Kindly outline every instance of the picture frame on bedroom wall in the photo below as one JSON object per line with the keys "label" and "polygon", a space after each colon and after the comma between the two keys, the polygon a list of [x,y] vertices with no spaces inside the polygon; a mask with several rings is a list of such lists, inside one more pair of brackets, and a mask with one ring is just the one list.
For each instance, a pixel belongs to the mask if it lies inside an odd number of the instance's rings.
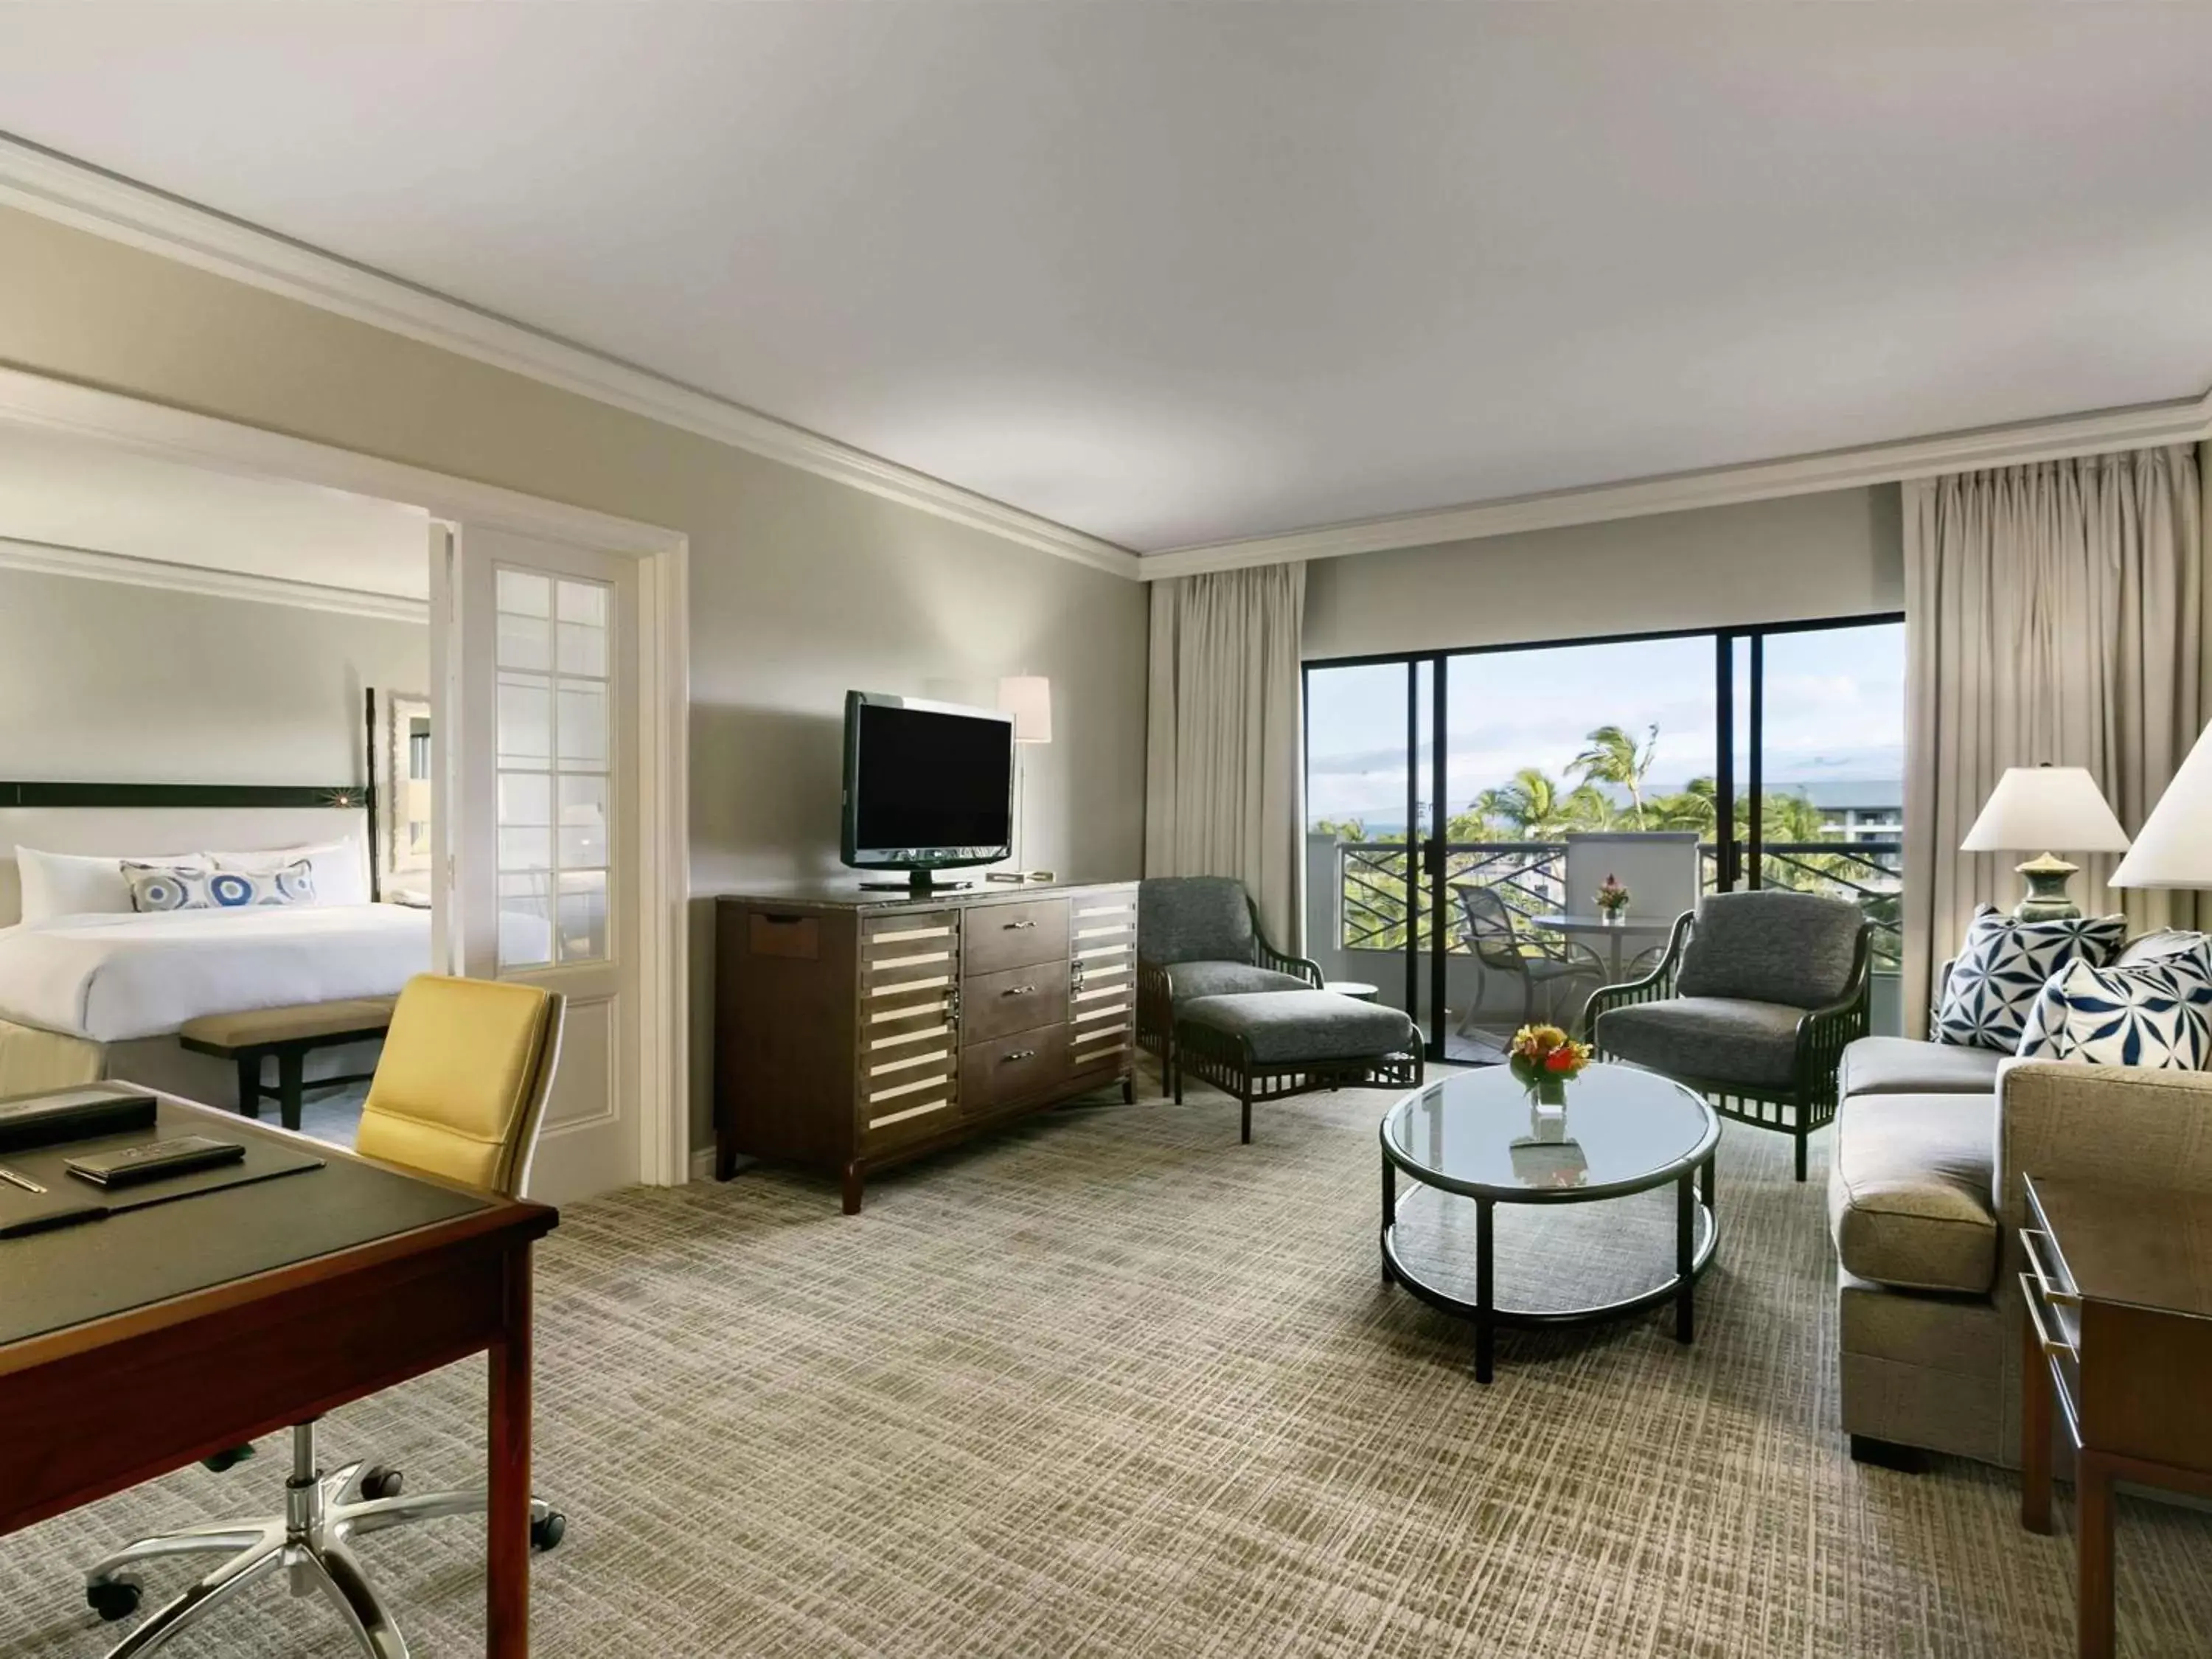
{"label": "picture frame on bedroom wall", "polygon": [[371,687],[367,693],[368,761],[372,797],[369,826],[375,897],[382,902],[429,908],[432,885],[433,706],[427,693]]}

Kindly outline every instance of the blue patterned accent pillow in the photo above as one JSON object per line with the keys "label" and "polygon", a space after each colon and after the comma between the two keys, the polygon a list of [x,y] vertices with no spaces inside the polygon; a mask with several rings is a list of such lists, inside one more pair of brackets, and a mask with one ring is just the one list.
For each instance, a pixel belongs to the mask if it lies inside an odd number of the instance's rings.
{"label": "blue patterned accent pillow", "polygon": [[2078,960],[2101,967],[2116,955],[2126,937],[2124,916],[2021,922],[1986,905],[1977,911],[1943,992],[1931,1036],[1938,1042],[1987,1048],[2009,1054],[2017,1051],[2027,1012],[2051,977]]}
{"label": "blue patterned accent pillow", "polygon": [[2197,949],[2128,965],[2104,968],[2077,959],[2051,979],[2029,1012],[2018,1051],[2021,1058],[2146,1068],[2203,1070],[2212,1059],[2212,951],[2200,945]]}
{"label": "blue patterned accent pillow", "polygon": [[135,911],[143,913],[220,908],[236,908],[314,902],[315,894],[311,866],[304,859],[264,875],[125,863],[122,869]]}

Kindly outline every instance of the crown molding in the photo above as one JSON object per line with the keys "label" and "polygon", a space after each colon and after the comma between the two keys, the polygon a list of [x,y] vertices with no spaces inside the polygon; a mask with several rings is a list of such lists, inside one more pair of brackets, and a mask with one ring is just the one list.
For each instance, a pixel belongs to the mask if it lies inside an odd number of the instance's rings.
{"label": "crown molding", "polygon": [[1909,480],[1946,473],[2201,440],[2212,434],[2212,391],[2197,398],[2059,417],[1744,465],[1511,498],[1166,550],[1143,557],[1140,574],[1151,580],[1283,562],[1347,556]]}
{"label": "crown molding", "polygon": [[0,203],[345,317],[830,479],[1038,550],[1132,580],[1139,578],[1137,556],[1128,550],[527,326],[26,143],[0,135]]}
{"label": "crown molding", "polygon": [[272,576],[203,568],[47,544],[0,538],[0,568],[66,576],[425,625],[429,622],[428,601],[361,590],[343,589]]}

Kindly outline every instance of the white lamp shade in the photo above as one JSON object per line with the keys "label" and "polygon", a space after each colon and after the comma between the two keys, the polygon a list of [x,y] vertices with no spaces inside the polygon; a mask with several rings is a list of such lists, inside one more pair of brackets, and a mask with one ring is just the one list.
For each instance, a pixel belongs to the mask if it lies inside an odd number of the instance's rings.
{"label": "white lamp shade", "polygon": [[2212,733],[2201,734],[2185,763],[2148,816],[2132,848],[2109,878],[2108,884],[2119,887],[2212,889]]}
{"label": "white lamp shade", "polygon": [[998,708],[1013,715],[1013,740],[1018,743],[1048,744],[1051,740],[1051,703],[1049,679],[1038,676],[1003,677],[999,683]]}
{"label": "white lamp shade", "polygon": [[2128,850],[2130,841],[2088,771],[2080,767],[2044,766],[2007,769],[1960,846],[1966,852],[2114,853]]}

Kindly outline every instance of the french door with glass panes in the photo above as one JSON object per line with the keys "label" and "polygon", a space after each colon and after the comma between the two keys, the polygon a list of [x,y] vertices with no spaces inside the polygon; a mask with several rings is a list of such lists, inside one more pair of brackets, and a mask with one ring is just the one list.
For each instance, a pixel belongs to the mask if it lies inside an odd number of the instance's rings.
{"label": "french door with glass panes", "polygon": [[455,810],[447,842],[453,860],[442,935],[452,967],[470,976],[523,981],[560,992],[568,1001],[562,1055],[530,1182],[531,1195],[562,1202],[640,1179],[636,759],[635,560],[467,524],[451,527],[447,587],[458,650],[442,666],[456,738],[449,760]]}

